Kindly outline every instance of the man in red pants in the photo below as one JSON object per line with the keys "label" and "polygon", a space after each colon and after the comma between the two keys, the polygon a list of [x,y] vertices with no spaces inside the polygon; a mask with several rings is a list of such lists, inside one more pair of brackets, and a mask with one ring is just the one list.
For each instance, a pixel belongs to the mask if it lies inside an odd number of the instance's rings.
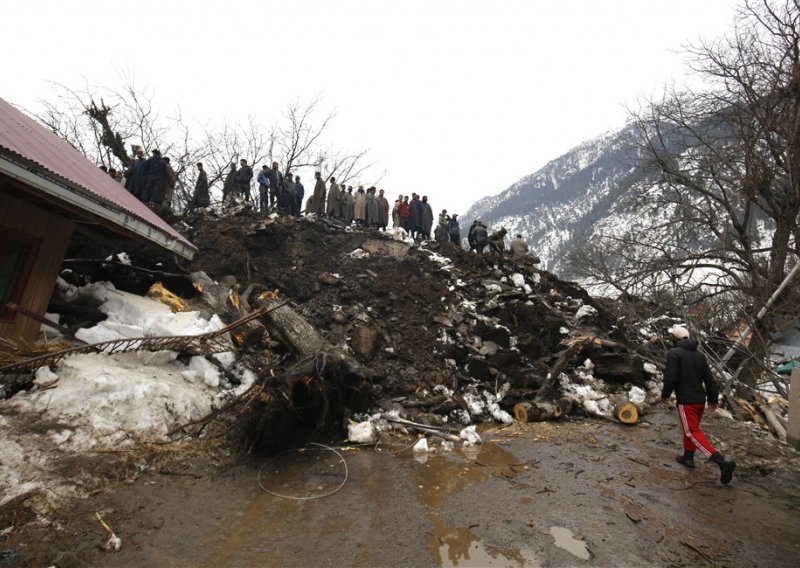
{"label": "man in red pants", "polygon": [[736,464],[732,461],[726,460],[706,438],[700,427],[707,400],[709,411],[716,411],[718,405],[719,391],[704,355],[698,351],[699,342],[690,338],[688,330],[681,326],[674,326],[668,330],[672,337],[674,346],[667,354],[666,367],[661,398],[666,402],[675,391],[679,418],[683,433],[683,442],[684,454],[676,457],[677,462],[689,468],[695,468],[694,457],[695,450],[719,466],[721,474],[720,481],[724,484],[730,483]]}

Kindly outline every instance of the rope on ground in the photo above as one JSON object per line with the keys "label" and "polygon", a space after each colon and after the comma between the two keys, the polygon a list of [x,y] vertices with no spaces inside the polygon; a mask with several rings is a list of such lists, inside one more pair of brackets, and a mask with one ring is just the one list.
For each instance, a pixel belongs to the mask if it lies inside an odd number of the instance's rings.
{"label": "rope on ground", "polygon": [[261,489],[267,493],[276,497],[295,500],[303,501],[319,499],[325,497],[330,496],[338,492],[347,482],[349,475],[348,467],[345,459],[340,452],[333,448],[319,443],[311,442],[309,445],[317,446],[332,452],[338,456],[344,466],[345,476],[341,483],[335,488],[327,493],[310,496],[299,496],[285,495],[274,492],[266,488],[262,482],[262,474],[265,467],[275,459],[291,451],[298,451],[296,450],[288,450],[274,457],[264,464],[259,471],[258,476],[258,482]]}

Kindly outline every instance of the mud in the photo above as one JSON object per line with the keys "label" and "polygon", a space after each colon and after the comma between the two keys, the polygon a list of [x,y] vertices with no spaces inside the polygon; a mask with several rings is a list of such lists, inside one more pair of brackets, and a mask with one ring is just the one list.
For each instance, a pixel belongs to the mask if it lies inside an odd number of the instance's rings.
{"label": "mud", "polygon": [[[321,450],[216,466],[203,465],[200,460],[178,475],[166,469],[145,472],[129,485],[123,485],[79,501],[73,509],[53,512],[53,519],[63,530],[27,528],[4,535],[3,549],[17,551],[18,557],[3,561],[4,566],[58,565],[127,566],[636,566],[794,566],[800,550],[800,528],[797,523],[800,500],[800,461],[795,453],[748,426],[718,417],[707,420],[707,432],[740,463],[732,485],[721,486],[716,466],[701,462],[693,472],[674,462],[681,436],[672,409],[661,408],[647,416],[647,421],[633,428],[596,420],[528,424],[483,430],[487,443],[470,455],[457,452],[432,455],[422,464],[411,455],[408,439],[386,439],[376,447],[339,449],[347,464],[347,482],[335,493],[316,500],[277,498],[259,488],[259,471],[278,468],[282,478],[269,480],[295,498],[327,492],[339,486],[344,474],[337,455]],[[99,510],[124,542],[116,555],[99,550],[106,536],[93,516]]]}
{"label": "mud", "polygon": [[[589,298],[584,291],[526,263],[472,255],[447,244],[414,248],[371,231],[351,231],[328,223],[245,214],[224,218],[197,217],[183,229],[201,251],[190,266],[162,256],[149,259],[167,273],[204,270],[217,279],[233,274],[243,289],[278,289],[330,344],[346,350],[371,371],[370,393],[377,406],[426,423],[481,422],[485,444],[471,450],[414,457],[409,449],[415,440],[387,434],[377,446],[339,448],[344,428],[322,440],[336,452],[313,445],[272,456],[237,454],[238,444],[221,436],[188,443],[189,448],[126,450],[117,455],[72,456],[64,460],[63,476],[96,476],[90,495],[44,512],[29,495],[0,510],[0,566],[492,566],[657,565],[794,566],[800,547],[797,511],[800,504],[800,458],[756,427],[720,418],[708,418],[708,431],[721,450],[740,462],[733,485],[720,486],[715,466],[704,464],[689,472],[673,461],[681,440],[676,418],[664,406],[649,410],[644,422],[632,428],[586,417],[580,408],[557,422],[496,427],[488,414],[468,414],[467,393],[496,393],[500,384],[510,383],[503,410],[535,395],[569,339],[604,338],[605,343],[587,342],[561,369],[572,380],[581,381],[577,368],[588,358],[595,362],[595,374],[615,389],[644,384],[649,347],[620,321],[609,303]],[[269,351],[271,364],[256,367],[264,377],[282,372],[295,362],[278,341],[243,348],[240,356],[247,361]],[[140,292],[151,284],[145,274],[107,268],[83,279],[109,278],[120,288]],[[122,550],[114,555],[100,550],[107,537],[94,516],[99,511],[123,540]],[[104,258],[107,252],[95,243],[72,251],[75,258]],[[148,250],[128,249],[134,265],[147,265]],[[514,274],[522,274],[528,290],[509,283]],[[342,428],[351,408],[335,408]],[[596,309],[588,318],[577,315],[583,305]],[[224,431],[230,423],[220,420],[210,432]],[[370,253],[368,259],[351,255],[357,248]]]}

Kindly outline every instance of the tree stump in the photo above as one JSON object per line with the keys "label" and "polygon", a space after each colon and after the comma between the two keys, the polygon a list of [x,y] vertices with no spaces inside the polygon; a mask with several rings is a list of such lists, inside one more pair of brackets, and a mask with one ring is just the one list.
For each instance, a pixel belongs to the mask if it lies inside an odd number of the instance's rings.
{"label": "tree stump", "polygon": [[630,425],[638,423],[641,413],[641,409],[636,404],[632,403],[626,398],[625,398],[618,401],[613,410],[613,416],[621,423]]}
{"label": "tree stump", "polygon": [[524,423],[538,421],[552,420],[561,416],[562,412],[561,406],[546,402],[525,402],[514,405],[514,415],[517,420]]}

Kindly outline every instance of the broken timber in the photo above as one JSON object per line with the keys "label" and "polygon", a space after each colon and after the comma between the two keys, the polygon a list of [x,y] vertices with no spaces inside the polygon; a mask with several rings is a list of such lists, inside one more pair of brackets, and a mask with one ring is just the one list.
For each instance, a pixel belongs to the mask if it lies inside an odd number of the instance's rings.
{"label": "broken timber", "polygon": [[55,364],[65,357],[78,354],[103,352],[109,354],[119,353],[129,351],[177,351],[191,355],[207,355],[229,351],[233,348],[225,335],[235,329],[272,311],[284,306],[288,301],[272,306],[267,306],[260,308],[217,331],[196,335],[126,338],[71,348],[35,357],[0,368],[0,374],[13,374]]}
{"label": "broken timber", "polygon": [[515,405],[513,409],[516,420],[524,423],[536,421],[552,420],[560,417],[562,413],[562,406],[545,402],[524,402]]}
{"label": "broken timber", "polygon": [[622,398],[615,404],[612,414],[617,420],[623,424],[630,425],[637,424],[642,413],[641,408],[626,398]]}

